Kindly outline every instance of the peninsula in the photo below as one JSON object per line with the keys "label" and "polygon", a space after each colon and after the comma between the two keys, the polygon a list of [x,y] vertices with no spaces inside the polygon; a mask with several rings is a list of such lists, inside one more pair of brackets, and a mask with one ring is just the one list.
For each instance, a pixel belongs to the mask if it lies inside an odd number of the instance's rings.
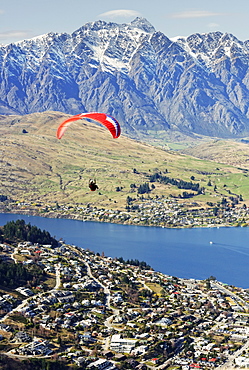
{"label": "peninsula", "polygon": [[[0,365],[8,364],[23,369],[31,369],[33,363],[60,369],[72,368],[89,369],[178,369],[186,370],[192,368],[207,369],[213,368],[227,369],[235,365],[242,366],[249,366],[248,338],[249,332],[249,290],[225,285],[211,276],[207,280],[182,279],[156,272],[143,262],[111,258],[89,250],[58,242],[55,246],[25,241],[3,242],[0,247],[0,274],[4,266],[18,266],[31,275],[35,273],[36,278],[19,278],[9,283],[2,280],[0,294]],[[11,268],[5,278],[11,280]]]}

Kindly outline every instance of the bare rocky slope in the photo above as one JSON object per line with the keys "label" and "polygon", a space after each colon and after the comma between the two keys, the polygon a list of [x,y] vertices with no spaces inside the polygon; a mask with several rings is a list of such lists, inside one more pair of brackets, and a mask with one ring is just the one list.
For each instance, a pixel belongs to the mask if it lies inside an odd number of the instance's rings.
{"label": "bare rocky slope", "polygon": [[166,35],[156,31],[148,21],[142,18],[136,18],[131,23],[125,24],[107,23],[102,20],[86,24],[71,34],[64,34],[51,33],[28,40],[0,47],[0,113],[20,115],[51,110],[72,114],[88,111],[102,111],[112,115],[122,122],[123,131],[131,137],[141,137],[147,133],[159,133],[159,138],[165,132],[174,134],[179,132],[185,135],[202,135],[226,138],[245,137],[249,132],[249,41],[242,42],[233,35],[216,32],[204,34],[193,34],[186,38],[169,39]]}

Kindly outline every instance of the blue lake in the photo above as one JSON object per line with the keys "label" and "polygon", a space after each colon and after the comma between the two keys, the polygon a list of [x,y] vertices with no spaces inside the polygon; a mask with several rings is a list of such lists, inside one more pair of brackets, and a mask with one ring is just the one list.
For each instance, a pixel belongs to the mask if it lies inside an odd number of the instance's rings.
{"label": "blue lake", "polygon": [[122,257],[126,259],[136,259],[147,262],[155,270],[170,275],[185,278],[205,279],[212,275],[216,277],[219,281],[240,287],[249,288],[249,245],[248,241],[249,233],[249,228],[207,228],[185,229],[168,229],[164,228],[122,225],[106,223],[86,222],[64,219],[54,219],[31,216],[8,214],[0,214],[0,222],[1,226],[12,220],[23,219],[28,223],[35,225],[41,229],[46,230],[57,239],[63,239],[66,243],[76,245],[80,247],[104,254],[111,257]]}

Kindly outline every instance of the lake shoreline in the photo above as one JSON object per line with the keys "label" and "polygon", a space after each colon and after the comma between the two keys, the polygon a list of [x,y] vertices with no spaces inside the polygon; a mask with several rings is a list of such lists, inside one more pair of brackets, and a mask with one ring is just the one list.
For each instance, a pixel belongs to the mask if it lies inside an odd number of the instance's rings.
{"label": "lake shoreline", "polygon": [[[17,214],[27,216],[33,216],[54,219],[59,219],[72,220],[84,222],[94,222],[111,224],[135,226],[150,227],[155,227],[169,229],[186,229],[209,228],[223,228],[238,227],[237,225],[225,224],[214,225],[214,224],[209,225],[187,226],[186,225],[180,226],[181,225],[173,226],[166,226],[158,224],[147,224],[129,221],[130,222],[123,222],[115,220],[101,220],[92,218],[87,220],[79,217],[81,215],[73,214],[66,214],[58,212],[47,212],[49,213],[35,211],[34,209],[29,209],[25,210],[21,209],[3,210],[0,209],[0,213]],[[248,227],[247,226],[242,227]]]}
{"label": "lake shoreline", "polygon": [[64,217],[50,217],[56,215],[31,215],[28,209],[21,213],[16,210],[16,212],[0,213],[0,226],[4,225],[8,222],[23,219],[27,224],[29,223],[49,232],[57,240],[62,240],[66,243],[73,245],[115,258],[121,257],[125,260],[135,260],[144,261],[154,269],[167,275],[183,278],[204,280],[211,276],[215,276],[217,280],[232,285],[244,288],[249,288],[248,266],[249,262],[249,249],[247,242],[249,235],[249,228],[233,227],[172,228],[152,227],[142,227],[106,222],[82,222],[82,220]]}
{"label": "lake shoreline", "polygon": [[126,208],[119,209],[110,204],[110,208],[100,208],[90,203],[86,204],[59,204],[56,202],[52,204],[48,204],[38,201],[16,201],[8,199],[4,201],[0,202],[0,212],[25,214],[50,218],[62,218],[83,221],[89,221],[105,223],[112,223],[124,225],[147,226],[161,227],[170,229],[189,228],[224,227],[245,227],[249,226],[249,206],[239,204],[235,207],[229,207],[226,205],[203,207],[197,203],[186,204],[174,198],[148,199],[137,199],[133,205],[128,204]]}

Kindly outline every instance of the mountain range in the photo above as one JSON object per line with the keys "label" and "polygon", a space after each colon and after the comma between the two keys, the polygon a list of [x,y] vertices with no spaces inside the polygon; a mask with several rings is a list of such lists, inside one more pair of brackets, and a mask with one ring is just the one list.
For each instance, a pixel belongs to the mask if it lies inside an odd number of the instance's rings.
{"label": "mountain range", "polygon": [[171,39],[159,32],[144,18],[136,18],[130,23],[124,24],[108,23],[103,21],[89,22],[71,34],[63,33],[49,33],[41,36],[0,47],[0,115],[23,115],[37,112],[58,111],[69,114],[76,114],[88,111],[98,111],[108,113],[120,121],[124,132],[132,137],[144,132],[178,132],[188,135],[194,134],[224,138],[239,138],[249,136],[249,41],[242,42],[230,33],[214,32],[202,34],[197,33],[186,37],[178,37]]}

